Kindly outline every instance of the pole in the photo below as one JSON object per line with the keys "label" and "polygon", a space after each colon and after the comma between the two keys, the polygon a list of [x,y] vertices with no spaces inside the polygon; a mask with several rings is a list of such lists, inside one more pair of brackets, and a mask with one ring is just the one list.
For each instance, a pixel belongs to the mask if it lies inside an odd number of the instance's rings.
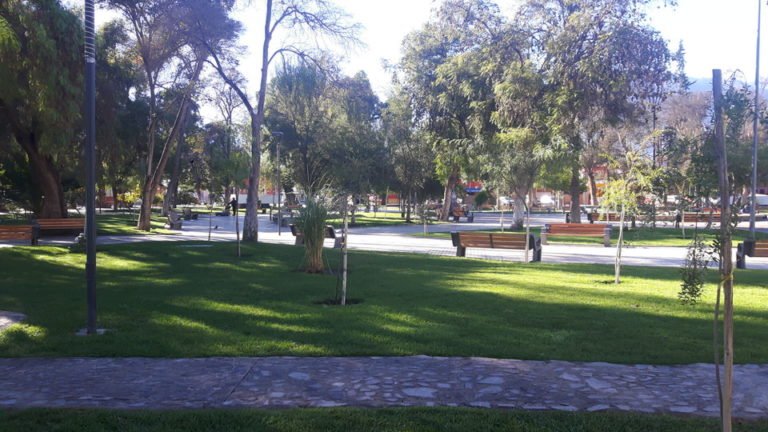
{"label": "pole", "polygon": [[761,4],[762,0],[758,0],[758,17],[757,32],[756,55],[756,64],[754,98],[753,129],[752,162],[752,175],[751,194],[750,217],[749,230],[751,239],[755,240],[755,232],[756,210],[757,205],[756,198],[757,176],[757,155],[758,137],[759,133],[758,128],[759,98],[759,73],[760,51],[761,17]]}
{"label": "pole", "polygon": [[714,69],[713,74],[713,93],[715,113],[715,145],[718,158],[718,172],[720,192],[721,220],[720,226],[721,232],[720,271],[724,297],[724,315],[723,319],[724,333],[724,377],[722,397],[722,432],[732,432],[733,356],[733,280],[731,235],[729,230],[730,214],[730,189],[727,168],[727,155],[725,145],[723,125],[722,79],[720,69]]}
{"label": "pole", "polygon": [[96,252],[95,185],[95,131],[96,127],[95,116],[95,13],[93,0],[85,0],[85,69],[86,99],[85,103],[86,141],[85,157],[86,161],[86,223],[85,227],[86,243],[86,284],[87,306],[87,325],[86,334],[92,335],[97,333],[96,324]]}
{"label": "pole", "polygon": [[277,176],[277,182],[278,206],[278,235],[281,236],[282,219],[281,198],[282,192],[281,179],[280,154],[280,150],[279,139],[276,142],[276,148]]}

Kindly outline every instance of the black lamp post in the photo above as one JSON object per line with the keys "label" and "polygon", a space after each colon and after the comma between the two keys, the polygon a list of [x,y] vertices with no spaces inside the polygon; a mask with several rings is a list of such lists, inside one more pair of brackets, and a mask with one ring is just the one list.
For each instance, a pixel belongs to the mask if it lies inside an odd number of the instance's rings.
{"label": "black lamp post", "polygon": [[93,0],[85,0],[85,111],[86,135],[85,150],[86,184],[86,221],[85,225],[86,247],[86,267],[87,323],[86,334],[91,335],[97,333],[96,324],[96,231],[95,208],[95,107],[95,63],[96,59],[95,46],[95,13]]}

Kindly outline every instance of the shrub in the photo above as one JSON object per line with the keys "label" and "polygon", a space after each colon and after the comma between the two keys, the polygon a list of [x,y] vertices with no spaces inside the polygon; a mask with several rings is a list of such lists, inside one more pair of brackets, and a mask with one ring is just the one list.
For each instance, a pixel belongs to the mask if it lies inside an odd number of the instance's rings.
{"label": "shrub", "polygon": [[294,224],[301,232],[304,238],[305,256],[307,266],[305,271],[309,273],[320,273],[324,272],[323,252],[323,245],[328,214],[327,206],[323,202],[313,199],[309,199],[304,207],[299,209],[299,214],[294,220]]}

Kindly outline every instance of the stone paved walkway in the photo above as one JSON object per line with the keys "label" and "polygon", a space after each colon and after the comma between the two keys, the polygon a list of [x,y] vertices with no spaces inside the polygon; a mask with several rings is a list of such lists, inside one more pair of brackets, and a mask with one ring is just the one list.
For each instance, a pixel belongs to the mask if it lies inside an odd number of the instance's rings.
{"label": "stone paved walkway", "polygon": [[[397,357],[297,358],[293,357],[163,359],[134,358],[0,358],[0,407],[11,408],[45,407],[94,407],[120,409],[227,408],[265,408],[351,406],[379,407],[392,406],[464,406],[494,408],[518,408],[532,410],[599,411],[608,410],[717,416],[718,412],[712,365],[699,364],[676,366],[624,365],[601,363],[578,363],[558,361],[527,361],[481,358],[416,357]],[[768,418],[768,365],[737,365],[736,372],[735,414],[742,418]]]}

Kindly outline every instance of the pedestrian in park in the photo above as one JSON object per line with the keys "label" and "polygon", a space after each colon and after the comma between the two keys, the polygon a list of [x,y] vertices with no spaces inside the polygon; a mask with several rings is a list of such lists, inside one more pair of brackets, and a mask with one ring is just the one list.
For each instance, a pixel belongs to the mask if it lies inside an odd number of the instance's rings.
{"label": "pedestrian in park", "polygon": [[232,215],[235,216],[237,215],[238,204],[237,197],[233,197],[232,201],[229,204],[232,210]]}

